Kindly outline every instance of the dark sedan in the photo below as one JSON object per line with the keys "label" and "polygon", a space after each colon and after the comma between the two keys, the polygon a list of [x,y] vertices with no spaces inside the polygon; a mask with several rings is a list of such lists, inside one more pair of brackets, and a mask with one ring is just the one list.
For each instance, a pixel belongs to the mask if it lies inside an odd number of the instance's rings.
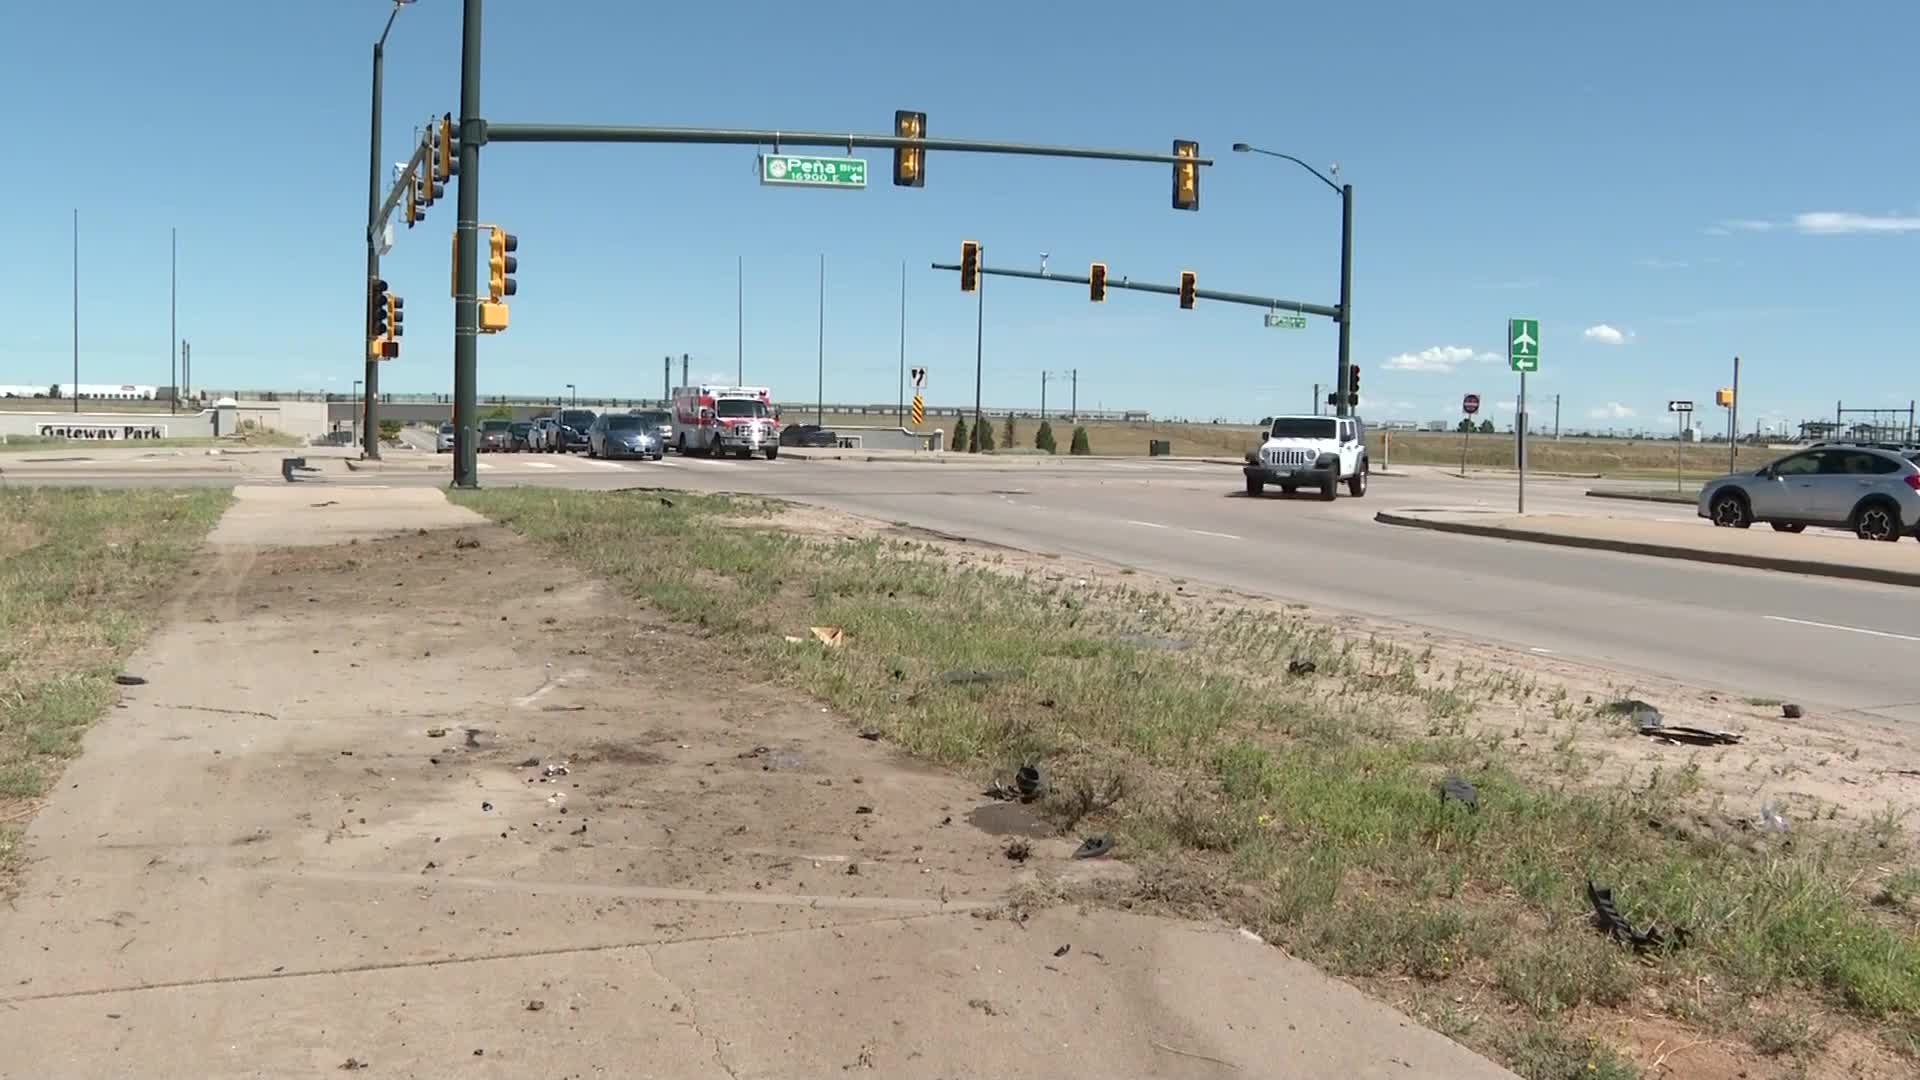
{"label": "dark sedan", "polygon": [[547,449],[562,452],[587,449],[589,445],[589,430],[596,420],[597,414],[591,409],[568,408],[560,410],[556,417],[558,427],[550,439]]}
{"label": "dark sedan", "polygon": [[778,440],[780,446],[800,447],[833,448],[838,447],[838,437],[834,431],[814,424],[793,424],[782,428]]}
{"label": "dark sedan", "polygon": [[648,458],[658,461],[664,457],[664,444],[655,427],[639,416],[627,414],[606,414],[597,418],[589,429],[588,456],[596,458],[615,458],[619,457]]}
{"label": "dark sedan", "polygon": [[510,424],[509,431],[509,449],[513,451],[521,451],[530,449],[530,435],[533,424],[529,421],[515,421]]}

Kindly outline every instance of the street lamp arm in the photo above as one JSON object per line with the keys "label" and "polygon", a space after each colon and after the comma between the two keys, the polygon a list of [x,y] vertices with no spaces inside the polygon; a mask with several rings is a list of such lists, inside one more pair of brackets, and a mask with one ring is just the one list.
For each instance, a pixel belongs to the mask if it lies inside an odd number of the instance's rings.
{"label": "street lamp arm", "polygon": [[1237,143],[1232,146],[1235,151],[1256,153],[1293,162],[1301,167],[1323,182],[1336,193],[1343,191],[1340,185],[1303,160],[1288,154],[1267,150],[1244,143]]}

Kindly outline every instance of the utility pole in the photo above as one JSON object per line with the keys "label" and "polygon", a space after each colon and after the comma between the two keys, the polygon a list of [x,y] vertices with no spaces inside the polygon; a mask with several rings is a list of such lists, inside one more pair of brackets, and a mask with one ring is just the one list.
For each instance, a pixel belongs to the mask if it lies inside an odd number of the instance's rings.
{"label": "utility pole", "polygon": [[1071,420],[1077,423],[1078,416],[1077,411],[1077,368],[1070,369],[1072,393],[1071,406]]}
{"label": "utility pole", "polygon": [[1739,379],[1740,371],[1740,358],[1736,355],[1733,359],[1733,372],[1732,395],[1729,405],[1728,429],[1729,433],[1729,473],[1737,472],[1738,422]]}
{"label": "utility pole", "polygon": [[1560,417],[1561,395],[1556,392],[1554,400],[1555,404],[1554,419],[1554,440],[1559,441],[1561,437]]}
{"label": "utility pole", "polygon": [[899,402],[897,408],[897,425],[904,427],[905,371],[906,305],[907,272],[904,258],[901,265],[900,337],[899,342],[899,379],[898,390]]}
{"label": "utility pole", "polygon": [[479,330],[479,218],[478,161],[485,130],[481,109],[482,0],[464,0],[460,101],[459,178],[457,212],[457,245],[455,335],[455,438],[454,485],[463,488],[477,488],[477,350]]}
{"label": "utility pole", "polygon": [[1336,415],[1343,417],[1349,415],[1351,396],[1350,335],[1352,319],[1351,302],[1351,265],[1353,209],[1353,185],[1346,184],[1341,187],[1342,209],[1340,315],[1338,330],[1338,376],[1336,385],[1339,396]]}
{"label": "utility pole", "polygon": [[744,263],[743,256],[737,256],[737,360],[736,385],[744,384]]}
{"label": "utility pole", "polygon": [[174,344],[177,340],[177,226],[170,231],[170,341],[169,345],[170,363],[170,414],[177,414],[177,406],[179,393],[177,355]]}
{"label": "utility pole", "polygon": [[672,397],[671,362],[671,355],[663,356],[663,401],[671,401]]}
{"label": "utility pole", "polygon": [[[982,379],[984,288],[985,275],[981,275],[976,282],[977,315],[976,320],[976,397],[973,426],[969,433],[970,445],[969,450],[980,445],[979,425],[982,421]],[[984,244],[977,248],[978,265],[985,267]]]}
{"label": "utility pole", "polygon": [[190,394],[192,385],[191,370],[191,357],[190,342],[182,338],[180,346],[182,358],[182,380]]}
{"label": "utility pole", "polygon": [[824,252],[819,255],[819,280],[817,338],[817,411],[816,424],[823,427],[824,421]]}
{"label": "utility pole", "polygon": [[79,413],[80,388],[78,338],[78,212],[76,207],[73,212],[73,285],[72,316],[73,326],[72,335],[73,347],[72,412]]}
{"label": "utility pole", "polygon": [[[380,207],[381,141],[384,45],[400,8],[413,0],[394,0],[383,30],[373,47],[371,87],[367,245],[367,269],[363,307],[363,345],[371,336],[373,283],[378,279],[380,254],[376,222]],[[364,425],[362,451],[364,459],[377,459],[381,457],[378,435],[377,408],[380,356],[369,354],[365,360]],[[463,109],[463,116],[477,114],[477,67],[474,73],[476,106],[470,114]],[[477,48],[478,23],[469,31]],[[456,460],[460,437],[456,431]]]}
{"label": "utility pole", "polygon": [[1313,403],[1312,414],[1318,417],[1321,413],[1321,401],[1320,384],[1316,383],[1313,386]]}
{"label": "utility pole", "polygon": [[690,385],[690,354],[683,353],[682,360],[682,386]]}
{"label": "utility pole", "polygon": [[1047,384],[1049,377],[1049,373],[1043,370],[1040,374],[1041,380],[1041,387],[1039,419],[1043,422],[1046,420],[1046,402]]}

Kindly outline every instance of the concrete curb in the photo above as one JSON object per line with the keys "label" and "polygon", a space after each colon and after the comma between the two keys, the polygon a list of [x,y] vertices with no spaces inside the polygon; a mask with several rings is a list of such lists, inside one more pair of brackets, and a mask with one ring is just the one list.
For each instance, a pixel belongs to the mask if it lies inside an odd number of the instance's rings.
{"label": "concrete curb", "polygon": [[1697,504],[1697,497],[1680,494],[1667,494],[1605,491],[1601,490],[1589,490],[1584,494],[1588,497],[1629,501],[1638,501],[1691,506]]}
{"label": "concrete curb", "polygon": [[1376,514],[1377,523],[1467,535],[1641,555],[1913,587],[1920,587],[1920,569],[1905,571],[1826,562],[1817,560],[1708,550],[1667,544],[1580,536],[1504,526],[1481,525],[1470,522],[1423,518],[1383,511]]}

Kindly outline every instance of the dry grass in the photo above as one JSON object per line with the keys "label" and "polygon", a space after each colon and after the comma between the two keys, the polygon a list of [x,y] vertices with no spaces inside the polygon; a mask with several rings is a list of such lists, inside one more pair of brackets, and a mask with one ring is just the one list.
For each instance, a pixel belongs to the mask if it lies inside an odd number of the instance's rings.
{"label": "dry grass", "polygon": [[[1520,774],[1507,753],[1470,734],[1469,715],[1497,699],[1535,693],[1525,682],[1437,664],[1429,654],[1299,617],[1177,605],[1153,590],[957,568],[928,544],[791,535],[778,528],[775,503],[678,494],[669,508],[654,497],[522,490],[455,495],[684,622],[702,627],[723,647],[926,758],[1004,779],[1018,763],[1040,762],[1054,784],[1047,808],[1057,821],[1114,833],[1122,854],[1148,868],[1142,901],[1237,919],[1320,965],[1394,996],[1411,987],[1459,1002],[1461,1037],[1535,1077],[1632,1075],[1600,1021],[1672,1000],[1692,1003],[1676,1021],[1704,1035],[1742,1037],[1733,1004],[1784,991],[1806,996],[1814,1025],[1907,1032],[1920,1014],[1920,941],[1900,877],[1877,906],[1857,884],[1887,876],[1876,868],[1912,860],[1899,824],[1861,831],[1797,821],[1791,838],[1732,845],[1648,828],[1694,791],[1683,774],[1598,783],[1573,759],[1551,783]],[[1690,929],[1689,947],[1639,956],[1598,936],[1587,924],[1587,879],[1614,886],[1628,919]],[[1438,799],[1436,781],[1454,772],[1478,787],[1478,810]],[[843,627],[845,647],[823,648],[805,631],[816,624]],[[1791,1032],[1754,1032],[1755,1046],[1789,1043]],[[1313,660],[1314,675],[1286,676],[1291,660]],[[948,680],[950,672],[988,672],[983,679]]]}
{"label": "dry grass", "polygon": [[78,752],[80,736],[112,701],[117,668],[153,623],[172,581],[231,497],[222,491],[120,490],[0,488],[0,883],[17,854],[17,830],[28,809],[57,776],[64,761]]}

